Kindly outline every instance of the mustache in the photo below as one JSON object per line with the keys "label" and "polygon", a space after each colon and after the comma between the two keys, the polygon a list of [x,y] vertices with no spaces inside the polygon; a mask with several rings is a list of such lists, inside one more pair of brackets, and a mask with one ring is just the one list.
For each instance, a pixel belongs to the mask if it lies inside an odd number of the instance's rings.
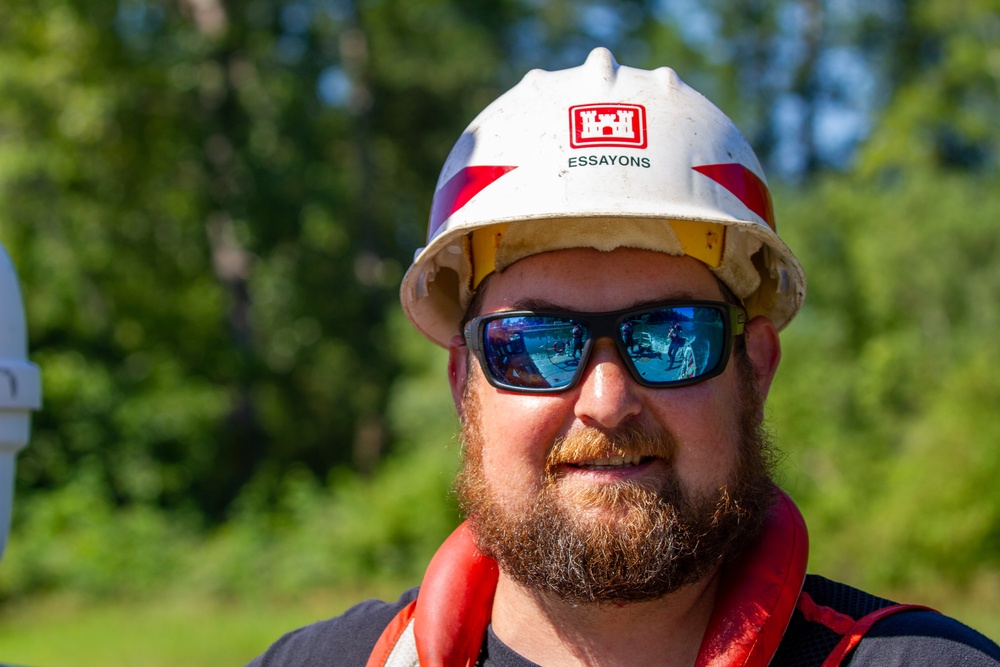
{"label": "mustache", "polygon": [[655,457],[670,461],[674,458],[677,448],[676,441],[667,430],[660,427],[648,427],[631,422],[609,432],[592,427],[587,427],[556,439],[549,451],[546,462],[546,472],[551,475],[558,466],[606,457],[636,455],[643,457]]}

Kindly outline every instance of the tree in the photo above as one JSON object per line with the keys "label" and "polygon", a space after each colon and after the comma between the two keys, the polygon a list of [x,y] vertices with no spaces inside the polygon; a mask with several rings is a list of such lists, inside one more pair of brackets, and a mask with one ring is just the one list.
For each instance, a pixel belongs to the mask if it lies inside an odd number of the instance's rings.
{"label": "tree", "polygon": [[3,25],[0,124],[5,141],[0,187],[3,240],[15,257],[25,286],[32,350],[45,375],[46,409],[36,422],[34,443],[19,461],[22,490],[58,487],[86,467],[117,502],[189,506],[217,519],[249,481],[272,487],[290,467],[304,466],[320,477],[339,464],[367,471],[389,445],[382,414],[390,381],[398,369],[384,321],[395,305],[400,268],[419,241],[437,168],[473,105],[493,94],[505,25],[512,21],[513,3],[442,3],[435,8],[400,2],[377,4],[162,2],[53,0],[32,6],[7,6]]}

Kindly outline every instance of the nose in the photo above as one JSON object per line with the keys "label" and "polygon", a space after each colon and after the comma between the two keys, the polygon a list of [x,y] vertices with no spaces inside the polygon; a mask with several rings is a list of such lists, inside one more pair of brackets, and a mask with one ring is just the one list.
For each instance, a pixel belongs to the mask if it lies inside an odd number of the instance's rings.
{"label": "nose", "polygon": [[575,416],[586,424],[600,428],[614,428],[628,419],[637,416],[641,410],[640,387],[634,380],[614,344],[608,339],[595,340],[593,349],[577,389],[575,408]]}

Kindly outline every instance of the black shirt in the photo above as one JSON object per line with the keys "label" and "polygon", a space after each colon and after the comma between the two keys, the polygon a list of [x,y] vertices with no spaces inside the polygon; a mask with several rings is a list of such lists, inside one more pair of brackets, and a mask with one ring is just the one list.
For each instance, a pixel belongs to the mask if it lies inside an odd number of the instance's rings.
{"label": "black shirt", "polygon": [[[884,618],[873,626],[843,664],[854,667],[935,666],[1000,667],[1000,647],[984,636],[952,618],[931,611],[904,611]],[[313,624],[284,635],[263,654],[250,663],[248,667],[297,667],[364,666],[382,631],[402,608],[416,597],[418,588],[407,590],[394,604],[372,599],[358,604],[340,616]],[[840,637],[819,624],[809,622],[796,610],[780,647],[771,662],[772,667],[820,666]],[[839,583],[809,575],[805,588],[819,604],[834,606],[845,613],[864,611],[888,602]],[[482,667],[539,667],[506,645],[489,628],[479,660]]]}

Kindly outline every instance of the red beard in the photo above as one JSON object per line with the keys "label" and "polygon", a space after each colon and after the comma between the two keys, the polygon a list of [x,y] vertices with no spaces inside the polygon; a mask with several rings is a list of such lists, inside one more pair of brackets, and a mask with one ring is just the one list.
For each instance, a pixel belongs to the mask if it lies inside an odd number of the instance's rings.
{"label": "red beard", "polygon": [[[691,497],[682,487],[672,466],[676,443],[665,429],[651,431],[631,422],[609,434],[591,427],[552,444],[540,491],[535,498],[521,498],[517,507],[505,506],[488,485],[483,468],[480,410],[475,398],[468,394],[463,405],[463,467],[454,487],[472,528],[480,550],[497,561],[502,571],[529,589],[552,593],[571,603],[622,603],[656,599],[703,578],[752,539],[761,527],[774,490],[770,472],[771,448],[758,416],[761,412],[752,374],[743,368],[744,401],[740,407],[740,455],[731,479],[711,497]],[[559,483],[559,470],[563,464],[629,453],[660,458],[666,472],[649,483],[622,482],[566,492]]]}

